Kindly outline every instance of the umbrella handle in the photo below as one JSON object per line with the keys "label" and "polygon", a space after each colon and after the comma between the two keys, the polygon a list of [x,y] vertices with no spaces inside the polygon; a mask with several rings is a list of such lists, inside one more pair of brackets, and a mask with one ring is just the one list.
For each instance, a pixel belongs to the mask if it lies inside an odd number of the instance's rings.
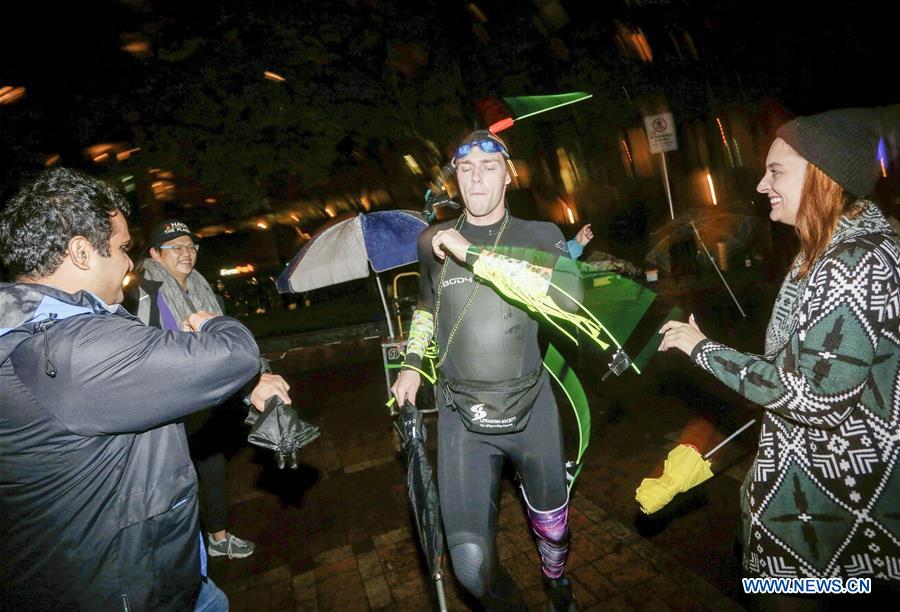
{"label": "umbrella handle", "polygon": [[602,376],[601,381],[604,382],[613,374],[619,376],[632,365],[632,361],[622,348],[619,348],[614,354],[611,362],[608,364],[609,370]]}
{"label": "umbrella handle", "polygon": [[272,373],[271,365],[269,360],[264,357],[260,357],[259,361],[260,363],[260,373]]}
{"label": "umbrella handle", "polygon": [[703,455],[703,459],[707,459],[724,446],[756,422],[756,419],[752,419],[746,423],[734,432],[712,449]]}

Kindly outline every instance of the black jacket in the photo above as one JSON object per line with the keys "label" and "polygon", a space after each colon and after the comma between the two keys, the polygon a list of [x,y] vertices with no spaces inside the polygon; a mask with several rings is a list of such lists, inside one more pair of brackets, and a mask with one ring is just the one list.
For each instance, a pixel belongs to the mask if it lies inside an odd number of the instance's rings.
{"label": "black jacket", "polygon": [[196,479],[182,426],[174,422],[195,410],[220,403],[258,372],[260,354],[251,333],[236,320],[221,316],[207,322],[199,334],[168,332],[144,325],[119,307],[110,308],[86,291],[71,295],[38,284],[0,284],[0,608],[22,610],[192,610],[200,582]]}

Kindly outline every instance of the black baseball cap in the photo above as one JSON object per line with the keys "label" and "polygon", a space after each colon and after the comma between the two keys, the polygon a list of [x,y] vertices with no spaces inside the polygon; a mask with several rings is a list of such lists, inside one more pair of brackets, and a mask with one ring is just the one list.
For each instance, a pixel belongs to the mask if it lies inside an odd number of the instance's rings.
{"label": "black baseball cap", "polygon": [[190,230],[184,222],[174,219],[170,219],[162,222],[155,227],[150,234],[150,246],[157,248],[161,245],[169,241],[182,236],[190,236],[195,243],[199,243],[199,238],[194,234]]}

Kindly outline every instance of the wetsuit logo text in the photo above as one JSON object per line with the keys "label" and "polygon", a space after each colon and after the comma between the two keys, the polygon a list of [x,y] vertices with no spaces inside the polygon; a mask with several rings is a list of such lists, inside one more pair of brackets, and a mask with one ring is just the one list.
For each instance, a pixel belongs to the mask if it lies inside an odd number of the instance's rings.
{"label": "wetsuit logo text", "polygon": [[442,284],[442,288],[447,288],[448,286],[466,283],[467,282],[471,283],[473,281],[472,277],[457,277],[445,280],[444,280]]}

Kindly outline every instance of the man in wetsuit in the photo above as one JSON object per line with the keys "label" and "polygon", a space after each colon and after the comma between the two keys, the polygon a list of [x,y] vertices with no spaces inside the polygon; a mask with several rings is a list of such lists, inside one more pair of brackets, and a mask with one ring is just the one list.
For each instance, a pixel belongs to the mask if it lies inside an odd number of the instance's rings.
{"label": "man in wetsuit", "polygon": [[[554,610],[574,609],[569,583],[563,572],[568,553],[568,495],[559,416],[538,343],[538,322],[521,307],[498,294],[499,285],[512,286],[521,295],[552,300],[560,308],[571,311],[581,296],[580,278],[559,229],[551,223],[527,221],[509,216],[504,195],[511,180],[507,170],[508,151],[502,140],[487,131],[477,131],[467,136],[456,150],[453,162],[466,210],[459,219],[431,226],[419,238],[420,293],[410,332],[405,362],[392,390],[399,403],[414,402],[432,335],[437,341],[438,475],[443,520],[455,576],[487,609],[518,608],[522,598],[508,574],[500,568],[495,545],[501,469],[505,458],[512,462],[518,474],[541,558],[545,587]],[[493,405],[513,407],[505,412],[493,410]]]}

